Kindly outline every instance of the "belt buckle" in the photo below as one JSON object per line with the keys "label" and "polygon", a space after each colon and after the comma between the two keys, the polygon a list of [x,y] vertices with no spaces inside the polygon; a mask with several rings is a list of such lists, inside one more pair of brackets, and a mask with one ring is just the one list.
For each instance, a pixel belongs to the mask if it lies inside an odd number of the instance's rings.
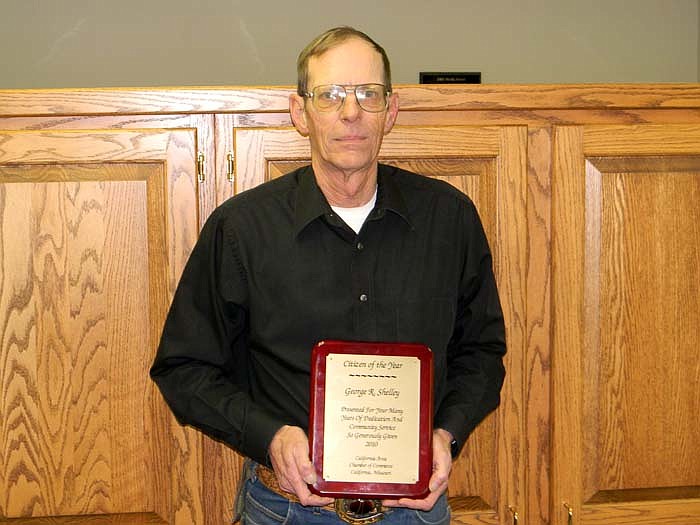
{"label": "belt buckle", "polygon": [[345,499],[341,498],[335,500],[335,511],[339,518],[346,523],[353,525],[366,525],[378,522],[384,518],[384,513],[380,499],[365,499],[361,498],[355,499]]}

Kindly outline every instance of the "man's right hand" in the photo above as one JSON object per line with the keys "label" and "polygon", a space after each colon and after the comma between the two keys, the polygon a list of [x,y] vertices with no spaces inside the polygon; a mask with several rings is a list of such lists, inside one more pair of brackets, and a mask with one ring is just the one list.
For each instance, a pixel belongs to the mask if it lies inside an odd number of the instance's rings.
{"label": "man's right hand", "polygon": [[269,455],[280,486],[283,490],[295,494],[301,503],[308,506],[323,506],[333,502],[333,498],[326,498],[311,493],[307,485],[316,482],[316,474],[314,466],[309,458],[309,446],[308,439],[304,431],[299,427],[284,425],[274,436],[269,447]]}

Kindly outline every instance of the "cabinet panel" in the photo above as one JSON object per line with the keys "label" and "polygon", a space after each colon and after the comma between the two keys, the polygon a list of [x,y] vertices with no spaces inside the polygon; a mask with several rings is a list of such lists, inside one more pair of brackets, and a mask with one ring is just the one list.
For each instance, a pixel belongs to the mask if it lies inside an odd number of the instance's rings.
{"label": "cabinet panel", "polygon": [[147,376],[173,290],[198,232],[194,131],[52,131],[36,132],[0,132],[0,313],[0,516],[28,522],[64,516],[101,516],[121,522],[136,521],[159,523],[196,522],[202,517],[198,464],[199,436],[176,425]]}
{"label": "cabinet panel", "polygon": [[[575,523],[615,524],[698,523],[700,514],[699,445],[691,416],[698,412],[698,289],[698,205],[700,91],[695,84],[565,86],[395,86],[403,105],[394,131],[386,137],[381,160],[449,181],[475,199],[491,240],[508,329],[507,375],[501,408],[478,428],[455,465],[450,487],[456,523],[513,523],[508,506],[518,511],[521,523],[566,524],[568,503]],[[197,208],[200,224],[225,198],[309,162],[308,142],[289,126],[288,87],[243,89],[83,90],[0,91],[0,215],[0,520],[21,523],[228,523],[240,468],[240,457],[229,448],[175,423],[144,375],[175,283],[197,233]],[[195,164],[199,152],[204,153],[204,182],[196,183]]]}
{"label": "cabinet panel", "polygon": [[[196,154],[203,154],[202,173],[198,175],[198,200],[200,223],[211,213],[216,204],[216,171],[214,149],[214,117],[210,115],[188,114],[164,114],[148,115],[144,114],[118,115],[95,115],[43,116],[12,117],[0,119],[0,130],[30,130],[39,131],[74,130],[90,130],[143,129],[173,130],[186,129],[194,133],[196,141]],[[85,141],[90,142],[88,135]]]}
{"label": "cabinet panel", "polygon": [[554,444],[554,502],[569,500],[579,523],[622,523],[620,515],[639,513],[635,523],[699,523],[700,485],[700,438],[694,416],[700,409],[700,261],[700,126],[644,126],[563,127],[557,130],[553,179],[554,237]]}
{"label": "cabinet panel", "polygon": [[[524,127],[397,127],[384,139],[379,161],[445,180],[468,194],[475,201],[492,246],[495,268],[506,318],[509,352],[506,359],[507,377],[502,396],[502,407],[483,422],[469,439],[461,455],[454,464],[449,489],[455,524],[502,523],[512,520],[507,507],[523,510],[521,481],[524,476],[522,393],[525,295],[526,193],[526,157],[527,132]],[[235,129],[235,171],[236,191],[242,191],[310,162],[308,139],[302,137],[293,129]]]}

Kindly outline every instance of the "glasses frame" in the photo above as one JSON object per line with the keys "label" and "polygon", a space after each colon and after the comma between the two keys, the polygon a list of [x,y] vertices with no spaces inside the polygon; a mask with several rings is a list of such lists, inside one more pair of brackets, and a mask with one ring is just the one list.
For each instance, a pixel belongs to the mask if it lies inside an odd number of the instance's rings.
{"label": "glasses frame", "polygon": [[[313,89],[304,93],[304,97],[311,99],[314,108],[320,112],[335,112],[340,110],[344,104],[349,92],[353,93],[360,108],[364,111],[371,113],[380,113],[388,109],[389,103],[389,98],[391,91],[384,84],[378,83],[365,83],[367,84],[350,85],[330,84],[326,84],[314,87]],[[373,110],[365,108],[362,101],[357,95],[357,89],[366,88],[371,86],[378,86],[382,88],[385,98],[385,103],[381,109]],[[314,92],[322,88],[340,88],[341,100],[337,107],[333,107],[324,109],[319,107]]]}

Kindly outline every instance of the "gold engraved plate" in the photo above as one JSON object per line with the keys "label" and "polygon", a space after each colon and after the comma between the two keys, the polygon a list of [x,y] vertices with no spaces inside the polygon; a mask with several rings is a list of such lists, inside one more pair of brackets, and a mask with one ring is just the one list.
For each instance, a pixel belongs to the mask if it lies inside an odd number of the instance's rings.
{"label": "gold engraved plate", "polygon": [[329,354],[326,358],[326,378],[333,378],[326,385],[323,446],[324,450],[323,476],[326,481],[338,481],[386,483],[414,483],[418,480],[419,465],[420,363],[416,357],[349,354]]}

